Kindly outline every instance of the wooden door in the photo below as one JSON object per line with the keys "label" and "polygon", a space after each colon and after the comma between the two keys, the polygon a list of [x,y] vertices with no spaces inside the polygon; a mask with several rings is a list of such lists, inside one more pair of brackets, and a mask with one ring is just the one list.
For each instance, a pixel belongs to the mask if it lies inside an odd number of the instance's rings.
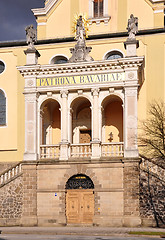
{"label": "wooden door", "polygon": [[80,143],[90,143],[91,139],[91,130],[80,130]]}
{"label": "wooden door", "polygon": [[68,190],[66,196],[66,209],[67,223],[68,223],[81,224],[79,223],[89,224],[93,223],[94,207],[94,194],[92,190]]}

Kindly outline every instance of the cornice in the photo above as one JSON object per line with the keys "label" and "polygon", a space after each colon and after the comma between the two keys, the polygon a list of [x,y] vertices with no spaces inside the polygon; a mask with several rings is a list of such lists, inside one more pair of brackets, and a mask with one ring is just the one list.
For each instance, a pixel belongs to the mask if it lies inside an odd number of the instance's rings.
{"label": "cornice", "polygon": [[33,76],[62,75],[74,75],[81,74],[96,73],[111,71],[112,72],[120,72],[124,70],[124,69],[137,68],[142,66],[144,61],[144,57],[132,57],[130,58],[124,58],[113,60],[87,62],[79,63],[72,63],[62,64],[54,65],[56,64],[42,65],[29,65],[21,66],[17,67],[17,68],[23,76]]}
{"label": "cornice", "polygon": [[61,0],[50,0],[45,6],[44,8],[31,9],[34,15],[34,16],[38,16],[47,15],[48,12],[53,8],[55,4],[56,4]]}

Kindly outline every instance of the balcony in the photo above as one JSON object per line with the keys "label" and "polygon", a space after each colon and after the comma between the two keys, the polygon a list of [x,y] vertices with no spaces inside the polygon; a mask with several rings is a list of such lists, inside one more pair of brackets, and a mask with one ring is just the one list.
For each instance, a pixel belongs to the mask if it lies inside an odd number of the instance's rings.
{"label": "balcony", "polygon": [[[70,144],[69,149],[69,158],[75,158],[79,159],[80,158],[91,158],[92,154],[92,144],[90,143],[82,143],[80,144]],[[119,142],[117,143],[113,142],[111,143],[101,143],[100,148],[101,146],[101,157],[123,157],[124,155],[124,146],[123,142]],[[40,159],[59,159],[60,157],[60,145],[41,145],[40,148]]]}

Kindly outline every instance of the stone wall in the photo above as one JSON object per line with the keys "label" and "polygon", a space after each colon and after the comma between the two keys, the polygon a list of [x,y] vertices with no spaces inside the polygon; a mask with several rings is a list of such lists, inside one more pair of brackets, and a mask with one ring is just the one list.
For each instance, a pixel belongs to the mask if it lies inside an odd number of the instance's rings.
{"label": "stone wall", "polygon": [[22,201],[23,197],[22,184],[22,176],[20,176],[17,178],[0,188],[0,226],[4,226],[19,225],[22,213]]}
{"label": "stone wall", "polygon": [[22,217],[21,221],[22,225],[27,226],[36,226],[37,224],[37,170],[36,163],[32,164],[28,164],[28,162],[26,166],[26,164],[22,165],[23,178],[22,183],[23,181],[23,202]]}
{"label": "stone wall", "polygon": [[138,226],[136,227],[140,226],[141,222],[139,211],[139,163],[138,159],[134,161],[126,161],[124,164],[124,179],[123,183],[124,189],[124,226]]}
{"label": "stone wall", "polygon": [[143,226],[150,226],[165,227],[165,178],[163,182],[160,176],[149,171],[142,169],[141,168],[140,175],[140,212]]}

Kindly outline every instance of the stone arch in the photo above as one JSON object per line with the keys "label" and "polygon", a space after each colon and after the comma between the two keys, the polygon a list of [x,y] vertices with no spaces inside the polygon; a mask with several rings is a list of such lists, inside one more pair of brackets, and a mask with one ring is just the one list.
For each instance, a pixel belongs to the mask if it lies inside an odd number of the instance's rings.
{"label": "stone arch", "polygon": [[70,178],[75,175],[82,174],[87,176],[93,181],[95,188],[96,189],[100,189],[101,187],[101,185],[98,180],[97,177],[94,172],[91,168],[87,168],[84,164],[75,164],[77,165],[72,165],[70,169],[67,170],[67,171],[62,178],[60,184],[58,186],[59,189],[64,190],[65,188],[66,183],[68,180]]}
{"label": "stone arch", "polygon": [[94,211],[94,215],[95,215],[99,214],[100,202],[100,198],[97,191],[98,190],[102,188],[102,185],[100,184],[98,179],[94,172],[91,168],[87,168],[84,164],[78,164],[74,165],[71,165],[71,168],[67,170],[63,177],[62,178],[59,185],[58,184],[58,189],[62,191],[62,194],[60,198],[61,202],[61,213],[60,211],[61,216],[64,216],[66,211],[66,194],[67,190],[65,189],[66,183],[68,180],[70,178],[75,175],[82,174],[87,176],[91,179],[93,183],[95,188],[94,189],[95,196],[94,198],[95,206]]}
{"label": "stone arch", "polygon": [[72,108],[74,104],[74,102],[81,98],[83,98],[87,99],[90,103],[92,107],[92,101],[90,97],[84,94],[79,96],[74,96],[71,100],[69,104],[70,108]]}
{"label": "stone arch", "polygon": [[54,101],[58,102],[58,103],[60,106],[61,109],[61,101],[60,103],[59,99],[56,99],[58,98],[51,96],[52,97],[48,97],[46,96],[45,98],[40,101],[39,106],[39,110],[42,110],[42,108],[46,102],[51,100]]}
{"label": "stone arch", "polygon": [[68,189],[94,189],[94,184],[90,177],[84,174],[79,174],[75,175],[72,175],[74,176],[70,177],[66,183],[66,184],[65,188]]}

